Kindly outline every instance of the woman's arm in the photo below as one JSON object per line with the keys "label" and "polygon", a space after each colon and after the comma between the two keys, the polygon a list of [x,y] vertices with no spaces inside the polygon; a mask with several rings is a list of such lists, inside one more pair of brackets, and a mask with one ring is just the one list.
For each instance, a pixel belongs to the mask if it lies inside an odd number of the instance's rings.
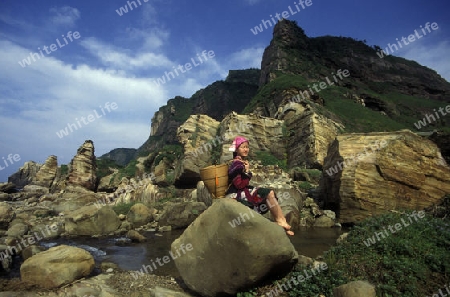
{"label": "woman's arm", "polygon": [[247,187],[249,184],[250,179],[247,177],[242,176],[244,175],[238,174],[233,180],[232,182],[235,188],[239,189],[243,189]]}

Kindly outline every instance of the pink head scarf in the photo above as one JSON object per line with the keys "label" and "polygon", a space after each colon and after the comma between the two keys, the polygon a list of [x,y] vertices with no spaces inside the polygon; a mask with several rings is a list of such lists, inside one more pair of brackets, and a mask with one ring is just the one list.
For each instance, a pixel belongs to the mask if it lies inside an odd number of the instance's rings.
{"label": "pink head scarf", "polygon": [[230,146],[229,151],[236,152],[236,151],[242,143],[247,142],[249,142],[246,138],[241,136],[237,136],[233,141],[232,145]]}

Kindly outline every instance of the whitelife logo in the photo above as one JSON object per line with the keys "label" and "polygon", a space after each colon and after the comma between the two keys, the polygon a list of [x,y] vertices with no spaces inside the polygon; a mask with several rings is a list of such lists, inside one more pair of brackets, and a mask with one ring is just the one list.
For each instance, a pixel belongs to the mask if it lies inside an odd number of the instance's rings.
{"label": "whitelife logo", "polygon": [[58,37],[56,40],[57,46],[56,44],[52,44],[49,46],[43,46],[43,47],[42,51],[40,47],[38,47],[39,53],[34,53],[30,52],[30,55],[26,58],[21,61],[18,61],[19,65],[24,68],[27,66],[31,65],[32,61],[32,59],[35,63],[36,61],[42,59],[40,58],[45,56],[44,55],[43,50],[48,55],[49,55],[53,52],[69,44],[69,43],[66,38],[67,37],[70,41],[71,42],[80,38],[81,37],[80,32],[76,31],[72,33],[72,31],[69,31],[66,36],[62,35],[63,39],[65,43],[61,43]]}
{"label": "whitelife logo", "polygon": [[14,155],[10,153],[6,159],[5,161],[5,157],[2,157],[4,163],[6,167],[2,167],[4,166],[0,165],[0,171],[8,167],[9,167],[7,160],[11,163],[9,164],[12,165],[15,163],[13,162],[18,162],[22,159],[21,158],[19,154],[14,154]]}
{"label": "whitelife logo", "polygon": [[[423,35],[420,34],[416,28],[416,31],[415,29],[413,34],[410,34],[407,38],[403,36],[402,35],[401,41],[397,38],[396,37],[397,43],[397,44],[393,43],[393,44],[389,43],[387,47],[383,50],[384,49],[377,50],[377,54],[380,58],[384,58],[384,56],[387,56],[394,53],[394,52],[399,50],[399,47],[402,48],[402,43],[402,41],[404,46],[406,46],[415,41],[427,35],[427,30],[429,34],[430,33],[433,32],[429,29],[435,30],[439,29],[438,24],[434,22],[430,24],[430,22],[427,22],[424,29],[421,25],[420,27],[423,34]],[[389,52],[390,49],[390,54]]]}
{"label": "whitelife logo", "polygon": [[[83,117],[79,118],[81,119],[75,118],[76,123],[68,123],[65,129],[61,130],[59,132],[55,132],[60,139],[64,137],[69,135],[69,131],[70,129],[70,133],[74,131],[78,130],[78,128],[82,128],[80,121],[85,125],[87,125],[92,122],[106,114],[105,111],[102,106],[99,106],[101,110],[101,114],[98,113],[97,110],[92,110],[95,112],[92,114],[88,114],[87,118]],[[112,103],[108,102],[103,106],[109,111],[107,112],[111,112],[111,110],[116,110],[118,107],[116,103],[114,102]],[[89,122],[86,122],[86,118],[87,120]]]}
{"label": "whitelife logo", "polygon": [[267,29],[276,25],[277,21],[281,21],[283,19],[287,19],[291,16],[296,14],[302,11],[302,9],[304,10],[308,7],[312,5],[312,0],[307,0],[305,1],[301,0],[293,3],[296,9],[295,11],[289,4],[288,9],[288,10],[282,12],[281,14],[277,12],[275,15],[276,21],[273,16],[274,15],[270,15],[270,20],[266,20],[262,19],[261,24],[250,29],[251,32],[255,35],[264,32],[263,25],[265,29]]}
{"label": "whitelife logo", "polygon": [[[193,64],[195,68],[196,67],[211,59],[215,57],[215,53],[211,50],[207,52],[205,49],[200,56],[197,52],[197,59],[191,58],[192,65],[190,62],[189,62],[184,65],[178,65],[177,67],[173,66],[173,70],[175,74],[171,71],[165,71],[164,75],[159,78],[158,77],[156,81],[152,81],[158,86],[167,82],[168,82],[172,79],[174,79],[180,75],[179,71],[178,70],[182,73],[186,73],[186,72],[191,70]],[[197,62],[198,59],[198,64]]]}

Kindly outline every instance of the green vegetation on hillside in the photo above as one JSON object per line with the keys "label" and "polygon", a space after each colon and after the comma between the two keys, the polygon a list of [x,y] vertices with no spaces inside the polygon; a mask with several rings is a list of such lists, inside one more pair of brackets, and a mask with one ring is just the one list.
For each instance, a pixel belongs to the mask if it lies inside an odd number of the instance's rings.
{"label": "green vegetation on hillside", "polygon": [[169,163],[173,163],[176,160],[181,158],[183,154],[183,146],[180,144],[176,144],[172,145],[165,145],[159,153],[155,158],[154,163],[154,165],[158,165],[163,159],[166,159]]}
{"label": "green vegetation on hillside", "polygon": [[[360,82],[351,81],[355,88],[354,94],[363,98],[368,96],[379,102],[386,110],[384,115],[379,111],[363,106],[347,96],[349,89],[345,87],[333,85],[317,93],[324,101],[324,107],[312,102],[307,102],[315,108],[316,112],[334,120],[344,124],[346,133],[357,132],[394,131],[403,129],[418,130],[413,124],[424,118],[423,113],[433,113],[433,109],[437,109],[444,106],[443,102],[430,99],[425,100],[419,97],[407,95],[396,92],[392,92],[393,86],[388,83],[372,83],[372,88],[378,88],[379,94],[368,86]],[[296,75],[277,73],[277,78],[262,87],[258,93],[246,107],[244,113],[252,112],[258,106],[267,106],[272,103],[274,97],[285,90],[293,89],[300,90],[306,90],[315,83],[320,81],[310,82],[300,75]],[[430,130],[437,129],[445,131],[450,131],[450,117],[441,117],[441,119],[429,125],[422,130]]]}
{"label": "green vegetation on hillside", "polygon": [[98,179],[100,179],[112,173],[114,172],[109,168],[111,168],[119,169],[124,168],[116,163],[115,161],[107,158],[96,159],[97,168],[96,175]]}
{"label": "green vegetation on hillside", "polygon": [[119,171],[115,174],[113,175],[112,179],[115,179],[117,176],[120,181],[123,177],[130,178],[135,177],[136,175],[136,170],[137,170],[136,166],[138,163],[137,159],[135,159],[131,161],[124,167],[119,169]]}

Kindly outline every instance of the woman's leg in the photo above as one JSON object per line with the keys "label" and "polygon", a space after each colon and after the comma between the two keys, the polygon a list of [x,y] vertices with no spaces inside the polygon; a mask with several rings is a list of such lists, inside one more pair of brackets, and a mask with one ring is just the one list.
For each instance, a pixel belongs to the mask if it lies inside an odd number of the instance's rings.
{"label": "woman's leg", "polygon": [[282,212],[281,208],[275,196],[275,194],[272,189],[267,197],[267,204],[271,213],[275,220],[277,224],[284,228],[286,231],[288,235],[294,235],[294,231],[290,231],[291,226],[287,223],[286,219]]}

